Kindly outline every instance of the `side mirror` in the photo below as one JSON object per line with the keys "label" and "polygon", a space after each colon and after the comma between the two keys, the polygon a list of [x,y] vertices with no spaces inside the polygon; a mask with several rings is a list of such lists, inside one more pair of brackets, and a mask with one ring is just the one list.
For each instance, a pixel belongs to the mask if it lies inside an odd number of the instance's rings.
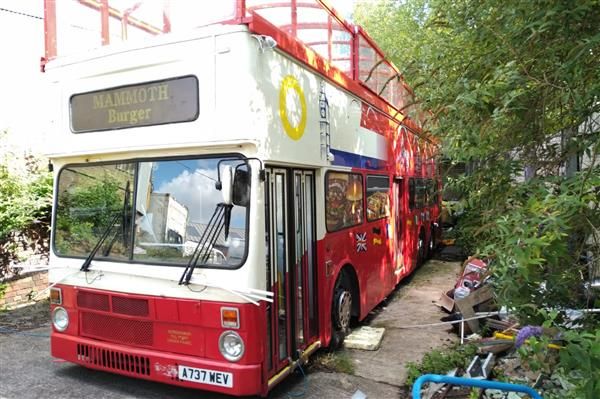
{"label": "side mirror", "polygon": [[233,182],[233,186],[232,201],[234,205],[246,207],[249,205],[250,199],[250,174],[248,170],[242,169],[238,166],[235,171]]}
{"label": "side mirror", "polygon": [[234,174],[232,165],[225,165],[221,174],[220,179],[221,187],[220,189],[222,194],[223,202],[227,205],[231,205],[233,201],[233,185],[234,181],[233,174]]}

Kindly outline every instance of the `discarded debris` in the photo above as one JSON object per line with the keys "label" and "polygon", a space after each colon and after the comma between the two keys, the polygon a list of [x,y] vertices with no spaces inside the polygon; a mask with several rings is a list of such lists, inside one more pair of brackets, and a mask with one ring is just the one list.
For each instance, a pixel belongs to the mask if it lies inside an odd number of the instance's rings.
{"label": "discarded debris", "polygon": [[367,395],[361,391],[359,390],[357,390],[353,395],[351,398],[352,399],[367,399]]}
{"label": "discarded debris", "polygon": [[[477,354],[464,369],[458,364],[457,378],[480,380],[481,385],[470,385],[486,389],[480,392],[474,391],[460,392],[449,385],[454,383],[442,379],[430,379],[430,388],[422,392],[424,398],[438,399],[453,397],[459,398],[498,399],[514,399],[524,397],[523,393],[508,392],[493,378],[499,378],[519,384],[525,388],[540,392],[567,393],[575,387],[561,375],[561,371],[553,371],[551,366],[560,353],[564,353],[565,339],[559,332],[559,328],[549,328],[533,325],[521,326],[505,307],[498,309],[486,261],[472,257],[464,261],[462,272],[449,290],[443,293],[436,304],[449,314],[441,318],[442,322],[453,326],[454,330],[460,334],[460,343],[468,342],[477,348]],[[600,309],[546,309],[561,312],[565,317],[561,327],[574,328],[581,326],[583,318],[587,313],[600,313]],[[532,344],[536,338],[538,342],[546,342],[550,351],[542,351],[544,358],[535,358],[533,364],[527,355],[522,360],[514,354],[519,347]],[[525,351],[540,351],[536,345]],[[538,364],[543,364],[539,371],[535,371]],[[487,389],[495,385],[496,390]]]}
{"label": "discarded debris", "polygon": [[[425,394],[424,393],[423,399],[432,399],[436,393],[440,392],[440,390],[447,384],[441,383],[431,383],[428,389]],[[447,373],[446,375],[449,376],[456,376],[458,369],[455,368]]]}
{"label": "discarded debris", "polygon": [[465,376],[469,378],[484,379],[488,379],[490,376],[492,368],[494,364],[495,359],[493,353],[489,353],[484,360],[478,355],[475,356],[467,368],[465,374]]}
{"label": "discarded debris", "polygon": [[474,291],[464,298],[455,301],[456,306],[462,315],[465,320],[466,318],[470,332],[474,333],[478,332],[480,327],[478,318],[474,318],[476,311],[480,311],[491,310],[492,306],[487,304],[486,308],[482,306],[493,299],[493,291],[491,286],[487,285]]}

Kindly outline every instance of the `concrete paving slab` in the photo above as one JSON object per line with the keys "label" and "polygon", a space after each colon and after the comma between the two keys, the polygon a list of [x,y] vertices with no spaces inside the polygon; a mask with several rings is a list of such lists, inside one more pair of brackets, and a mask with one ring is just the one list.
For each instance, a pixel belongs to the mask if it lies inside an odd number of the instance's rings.
{"label": "concrete paving slab", "polygon": [[385,328],[381,328],[366,326],[360,326],[352,331],[344,340],[344,347],[347,349],[372,350],[371,351],[379,349],[385,332]]}

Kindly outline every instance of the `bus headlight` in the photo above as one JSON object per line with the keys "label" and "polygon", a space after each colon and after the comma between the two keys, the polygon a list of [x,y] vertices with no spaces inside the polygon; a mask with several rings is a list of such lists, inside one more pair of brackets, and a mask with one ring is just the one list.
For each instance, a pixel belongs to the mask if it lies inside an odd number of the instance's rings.
{"label": "bus headlight", "polygon": [[226,331],[222,333],[219,339],[219,349],[222,355],[229,361],[234,362],[240,360],[244,353],[245,347],[242,338],[236,332],[232,331]]}
{"label": "bus headlight", "polygon": [[60,307],[56,307],[52,313],[52,322],[56,330],[60,332],[64,331],[68,328],[69,322],[69,317],[67,312],[64,308]]}

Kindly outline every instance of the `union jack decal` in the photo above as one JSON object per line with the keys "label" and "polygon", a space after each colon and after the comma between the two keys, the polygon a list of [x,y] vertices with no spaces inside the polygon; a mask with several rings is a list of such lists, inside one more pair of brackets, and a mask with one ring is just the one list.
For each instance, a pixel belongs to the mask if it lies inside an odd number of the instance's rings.
{"label": "union jack decal", "polygon": [[357,233],[355,234],[356,242],[356,251],[359,252],[366,252],[367,250],[367,233],[365,232],[363,233]]}

